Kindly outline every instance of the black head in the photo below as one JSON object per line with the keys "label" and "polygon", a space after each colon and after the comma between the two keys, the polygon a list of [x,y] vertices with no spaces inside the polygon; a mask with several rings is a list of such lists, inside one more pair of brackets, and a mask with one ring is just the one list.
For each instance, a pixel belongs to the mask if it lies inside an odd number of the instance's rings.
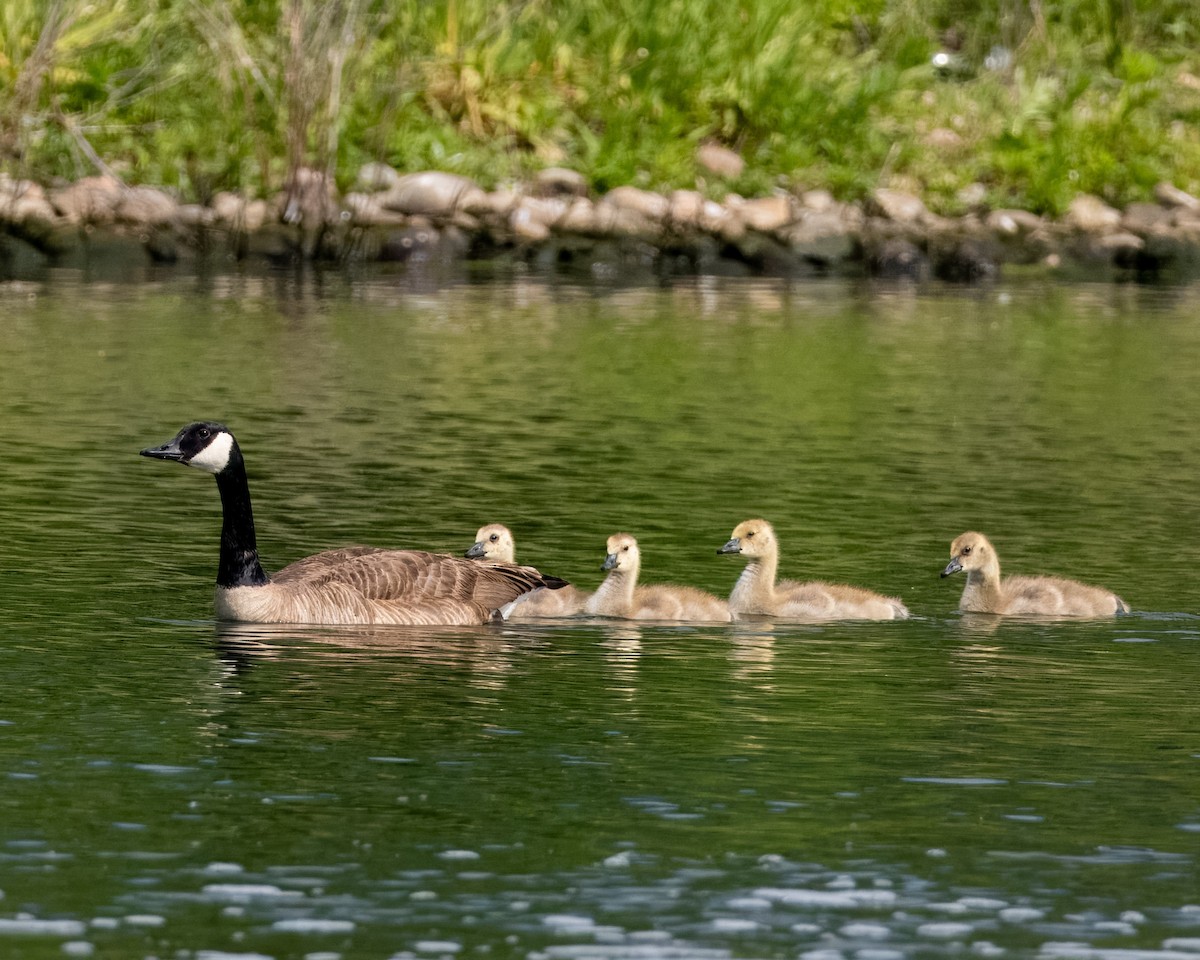
{"label": "black head", "polygon": [[192,423],[182,428],[173,439],[159,446],[143,449],[140,455],[156,459],[175,461],[215,474],[220,474],[239,453],[234,437],[223,424],[206,421]]}

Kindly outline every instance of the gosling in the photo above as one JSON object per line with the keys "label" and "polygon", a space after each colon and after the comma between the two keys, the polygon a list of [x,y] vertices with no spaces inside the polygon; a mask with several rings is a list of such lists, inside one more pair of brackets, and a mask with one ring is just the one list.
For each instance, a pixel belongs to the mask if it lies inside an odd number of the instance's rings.
{"label": "gosling", "polygon": [[1004,615],[1091,618],[1109,617],[1130,612],[1129,606],[1114,592],[1068,579],[1050,576],[1013,576],[1001,579],[999,559],[992,544],[983,534],[974,531],[961,534],[951,544],[951,560],[941,573],[942,578],[964,570],[967,578],[958,608],[964,612]]}
{"label": "gosling", "polygon": [[727,602],[713,595],[693,587],[670,585],[639,586],[637,582],[640,570],[640,551],[637,540],[627,533],[616,533],[608,538],[606,545],[607,554],[601,568],[609,574],[585,605],[584,610],[588,615],[644,620],[729,622],[731,618]]}
{"label": "gosling", "polygon": [[[581,613],[590,594],[569,584],[553,591],[541,590],[527,594],[517,602],[509,615],[509,620],[517,620],[573,616]],[[464,554],[467,558],[484,560],[490,563],[515,564],[515,542],[511,531],[504,524],[494,523],[481,526],[477,532],[475,542]]]}
{"label": "gosling", "polygon": [[850,585],[813,581],[776,580],[779,555],[778,541],[773,526],[763,519],[752,519],[743,522],[734,529],[730,540],[717,550],[717,554],[736,554],[747,560],[746,568],[735,583],[729,599],[729,607],[733,620],[756,616],[799,621],[854,619],[877,620],[906,619],[910,613],[900,600]]}

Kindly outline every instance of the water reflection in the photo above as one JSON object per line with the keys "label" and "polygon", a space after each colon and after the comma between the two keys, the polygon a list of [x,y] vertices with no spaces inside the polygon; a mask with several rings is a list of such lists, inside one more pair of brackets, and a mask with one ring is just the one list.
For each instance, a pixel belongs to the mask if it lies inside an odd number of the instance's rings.
{"label": "water reflection", "polygon": [[758,689],[765,693],[773,689],[767,681],[773,670],[776,654],[773,624],[757,623],[739,622],[731,632],[729,658],[733,668],[732,677],[737,681],[746,683],[759,682]]}
{"label": "water reflection", "polygon": [[[0,398],[8,454],[0,459],[0,509],[8,550],[0,609],[4,837],[0,837],[0,946],[32,956],[261,956],[768,957],[845,960],[952,955],[1122,958],[1195,952],[1200,710],[1190,684],[1200,636],[1192,572],[1200,568],[1200,544],[1178,534],[1200,524],[1194,478],[1200,470],[1200,334],[1192,290],[1024,285],[969,291],[702,280],[656,287],[559,285],[531,273],[496,283],[395,275],[150,278],[145,286],[93,285],[79,278],[0,287]],[[482,520],[500,516],[532,535],[538,567],[593,587],[597,545],[615,528],[654,537],[654,577],[727,595],[735,573],[711,551],[742,516],[778,516],[793,573],[875,585],[901,595],[917,616],[905,623],[672,625],[572,620],[433,630],[212,624],[209,618],[219,504],[177,477],[139,469],[134,450],[198,415],[225,417],[253,440],[252,474],[264,553],[274,565],[353,541],[458,551]],[[964,617],[937,576],[951,535],[975,526],[1003,531],[1013,568],[1035,570],[1050,544],[1149,613],[1087,624]],[[978,402],[961,402],[961,370],[970,371]]]}

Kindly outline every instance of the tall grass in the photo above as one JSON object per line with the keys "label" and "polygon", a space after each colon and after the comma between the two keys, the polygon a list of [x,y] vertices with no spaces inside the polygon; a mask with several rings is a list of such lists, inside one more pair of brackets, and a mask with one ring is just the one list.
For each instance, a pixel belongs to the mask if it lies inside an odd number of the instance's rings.
{"label": "tall grass", "polygon": [[[304,166],[349,181],[363,160],[462,172],[492,186],[554,163],[578,168],[600,189],[628,182],[656,189],[699,186],[710,193],[824,186],[851,200],[884,183],[919,190],[938,208],[954,212],[961,187],[981,181],[993,201],[1057,213],[1081,190],[1121,203],[1146,196],[1160,178],[1200,191],[1200,25],[1191,0],[858,0],[403,0],[269,0],[249,5],[227,0],[9,0],[0,6],[0,147],[7,170],[75,178],[103,164],[129,180],[164,184],[200,200],[225,187],[263,193],[281,188]],[[727,144],[747,157],[746,173],[734,183],[718,183],[695,167],[695,146],[703,140]],[[942,47],[954,53],[962,68],[939,75],[930,59]]]}

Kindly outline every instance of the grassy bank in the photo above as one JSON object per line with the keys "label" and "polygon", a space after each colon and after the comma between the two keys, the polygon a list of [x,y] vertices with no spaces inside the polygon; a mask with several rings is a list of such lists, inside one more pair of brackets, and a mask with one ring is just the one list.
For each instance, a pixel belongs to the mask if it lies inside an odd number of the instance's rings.
{"label": "grassy bank", "polygon": [[[884,184],[916,191],[941,212],[958,212],[962,187],[982,183],[990,203],[1058,214],[1077,192],[1092,192],[1119,206],[1146,197],[1160,179],[1200,192],[1200,24],[1191,0],[1000,0],[984,13],[962,0],[571,0],[410,0],[406,2],[278,0],[246,5],[229,0],[9,0],[0,7],[0,162],[11,175],[74,179],[108,167],[128,182],[160,184],[201,202],[222,188],[264,193],[279,188],[298,165],[330,170],[347,187],[362,162],[381,159],[401,169],[440,169],[463,173],[490,187],[552,164],[577,168],[600,190],[627,183],[662,190],[682,186],[757,195],[775,187],[826,187],[848,201]],[[696,168],[695,147],[706,140],[728,145],[746,158],[745,172],[720,183]]]}

